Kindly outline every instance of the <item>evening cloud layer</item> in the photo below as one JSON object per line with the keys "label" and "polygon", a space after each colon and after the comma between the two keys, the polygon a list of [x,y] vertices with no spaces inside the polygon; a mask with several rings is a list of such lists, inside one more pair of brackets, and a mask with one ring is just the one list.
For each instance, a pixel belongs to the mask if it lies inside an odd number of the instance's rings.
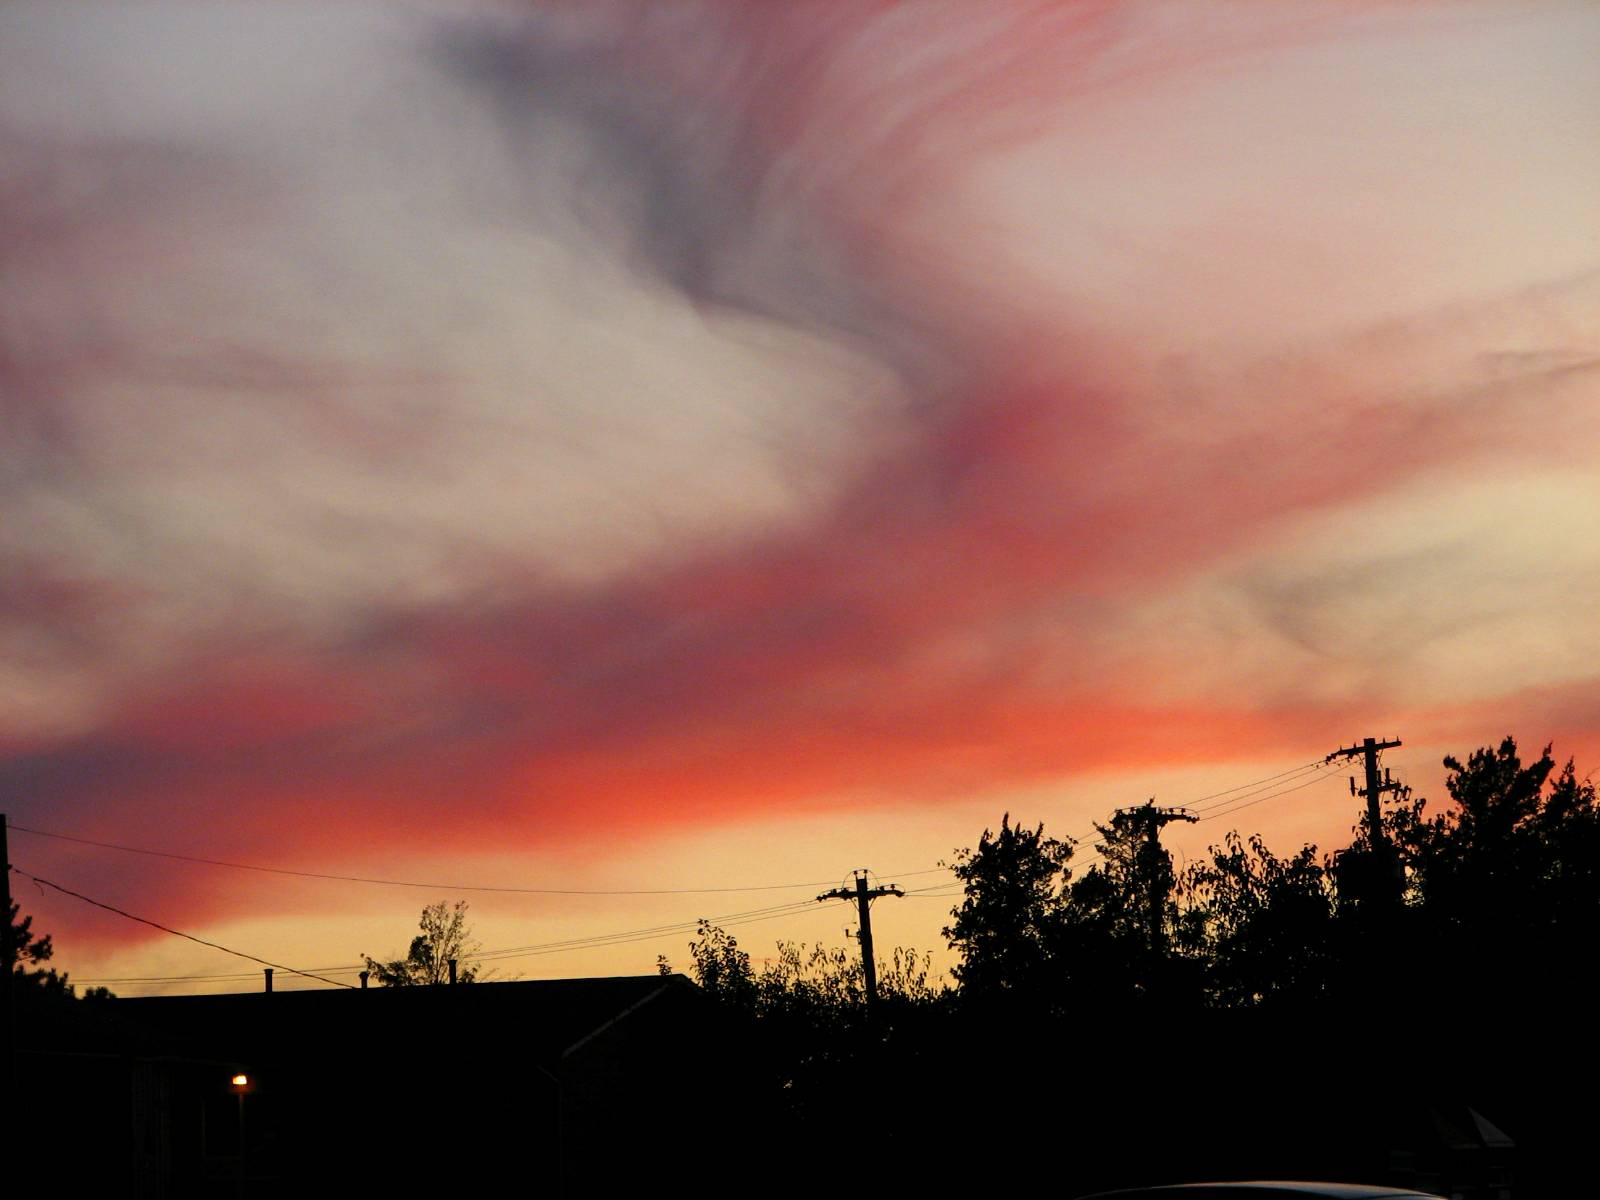
{"label": "evening cloud layer", "polygon": [[428,7],[19,3],[0,11],[0,391],[6,519],[0,530],[0,767],[21,820],[243,855],[312,853],[327,861],[402,842],[400,819],[449,803],[456,848],[577,838],[597,810],[632,831],[827,805],[834,796],[983,788],[1150,759],[1174,762],[1322,749],[1331,721],[1525,711],[1592,740],[1600,373],[1600,148],[1589,133],[1600,104],[1600,17],[1587,5],[1220,5],[822,5]]}

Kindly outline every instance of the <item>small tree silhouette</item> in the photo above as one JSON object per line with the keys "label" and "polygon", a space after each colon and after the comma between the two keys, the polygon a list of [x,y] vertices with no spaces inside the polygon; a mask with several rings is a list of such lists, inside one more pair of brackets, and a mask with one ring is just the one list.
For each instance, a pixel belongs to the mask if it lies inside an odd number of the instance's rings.
{"label": "small tree silhouette", "polygon": [[[69,981],[67,974],[43,965],[53,957],[54,947],[51,935],[35,936],[32,931],[32,916],[22,916],[18,902],[11,901],[5,935],[8,940],[5,959],[11,963],[13,995],[24,1003],[37,998],[57,998],[70,1000],[77,995],[76,988]],[[111,998],[113,994],[102,986],[87,989],[83,998],[93,1000]]]}
{"label": "small tree silhouette", "polygon": [[1010,825],[1007,812],[997,835],[986,828],[976,849],[960,849],[949,867],[964,888],[964,899],[953,912],[953,923],[942,931],[945,939],[963,958],[953,972],[961,988],[979,991],[1028,989],[1039,986],[1050,963],[1055,930],[1059,924],[1068,863],[1073,853],[1074,841],[1046,837],[1042,823],[1034,829]]}
{"label": "small tree silhouette", "polygon": [[458,965],[456,982],[471,983],[480,979],[479,968],[467,966],[465,960],[481,951],[481,944],[473,939],[465,918],[466,901],[457,901],[453,906],[441,901],[424,907],[420,919],[421,933],[413,939],[405,957],[382,962],[363,955],[366,966],[382,986],[416,986],[449,983],[449,964],[453,959]]}

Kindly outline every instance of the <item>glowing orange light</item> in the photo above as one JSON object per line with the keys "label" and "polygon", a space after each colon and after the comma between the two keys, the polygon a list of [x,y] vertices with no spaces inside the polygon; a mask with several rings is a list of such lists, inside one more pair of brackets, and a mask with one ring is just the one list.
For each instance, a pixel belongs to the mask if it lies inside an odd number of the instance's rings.
{"label": "glowing orange light", "polygon": [[249,1083],[249,1079],[246,1074],[240,1073],[232,1076],[231,1083],[236,1087],[246,1087]]}

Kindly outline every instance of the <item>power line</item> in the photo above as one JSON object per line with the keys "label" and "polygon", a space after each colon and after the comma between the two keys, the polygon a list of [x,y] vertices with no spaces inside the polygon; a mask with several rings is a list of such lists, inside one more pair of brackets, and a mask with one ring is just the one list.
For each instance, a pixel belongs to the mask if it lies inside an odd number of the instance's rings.
{"label": "power line", "polygon": [[1313,785],[1329,777],[1326,771],[1318,770],[1313,776],[1295,784],[1251,799],[1245,799],[1241,802],[1213,810],[1198,818],[1200,822],[1231,815],[1237,812],[1260,803],[1280,797]]}
{"label": "power line", "polygon": [[[435,883],[333,874],[226,861],[138,847],[13,825],[11,829],[41,837],[178,861],[297,877],[388,886],[479,892],[561,895],[629,896],[733,893],[811,888],[831,880],[732,887],[660,889],[559,889]],[[1269,776],[1196,798],[1185,807],[1200,805],[1201,821],[1218,818],[1307,787],[1325,777],[1326,761],[1316,760]],[[697,929],[700,917],[646,928],[480,952],[469,957],[470,961],[495,961],[654,940]],[[19,874],[113,913],[206,946],[308,978],[348,988],[353,986],[312,972],[284,966],[161,925],[19,870]],[[794,916],[811,908],[811,901],[796,901],[705,919],[722,928]],[[150,984],[180,982],[241,982],[254,976],[233,974],[150,977],[108,977],[80,980],[86,983]],[[962,894],[951,880],[912,889],[905,894],[920,898],[953,898]],[[894,873],[912,877],[952,871],[951,865]],[[1104,857],[1097,851],[1070,865],[1085,869]],[[359,965],[317,968],[329,974],[358,972]],[[1309,771],[1312,777],[1298,782],[1290,782]],[[1089,834],[1074,842],[1089,841]]]}
{"label": "power line", "polygon": [[[564,952],[568,950],[654,941],[665,937],[692,931],[699,923],[695,921],[684,923],[677,927],[642,932],[637,935],[610,935],[606,940],[582,945],[554,945],[546,947],[532,947],[512,953],[502,954],[496,961],[518,957],[527,957]],[[730,920],[713,920],[712,923],[724,928],[756,923],[793,916],[811,909],[811,904],[794,908],[786,907],[781,911]]]}
{"label": "power line", "polygon": [[471,892],[589,896],[629,896],[730,893],[761,891],[808,889],[826,885],[832,880],[817,880],[778,884],[721,887],[641,889],[572,889],[437,883],[324,873],[235,862],[149,849],[25,827],[13,823],[9,829],[37,836],[131,853],[205,865],[322,880],[410,888]]}
{"label": "power line", "polygon": [[[590,948],[622,941],[638,940],[652,936],[662,936],[695,930],[703,919],[697,917],[642,929],[617,932],[482,952],[471,957],[476,961],[491,960],[570,949]],[[702,918],[712,924],[722,926],[746,923],[810,910],[812,901],[789,903],[712,918]]]}
{"label": "power line", "polygon": [[[11,824],[8,828],[26,834],[105,849],[196,864],[294,877],[382,886],[465,892],[584,896],[636,896],[713,894],[808,889],[836,882],[832,880],[814,880],[775,884],[693,888],[599,889],[529,887],[448,883],[358,876],[252,864],[165,851]],[[1321,769],[1325,764],[1319,759],[1283,772],[1190,800],[1184,807],[1194,807],[1209,801],[1261,787],[1311,769]],[[904,878],[951,870],[943,865],[911,871],[892,872]],[[1213,808],[1225,807],[1233,802],[1225,799]]]}
{"label": "power line", "polygon": [[[130,985],[199,982],[243,982],[260,980],[260,972],[239,973],[178,975],[168,976],[106,977],[74,977],[73,982],[84,984],[107,985]],[[307,974],[313,978],[319,978],[321,974],[353,973],[363,968],[351,966],[309,968]]]}
{"label": "power line", "polygon": [[[463,957],[470,962],[495,962],[509,959],[647,941],[694,931],[703,918],[695,918],[663,925],[571,939],[484,951]],[[770,920],[814,910],[814,902],[809,900],[703,919],[720,927],[733,927]],[[240,982],[255,978],[253,974],[226,973],[218,974],[151,977],[96,977],[79,979],[81,983],[109,984],[196,982]],[[332,974],[359,972],[364,964],[317,967],[316,972]],[[322,978],[313,972],[293,971],[315,978]]]}
{"label": "power line", "polygon": [[1240,802],[1250,801],[1254,798],[1269,799],[1294,789],[1298,781],[1321,777],[1322,770],[1320,766],[1303,768],[1280,779],[1243,789],[1237,789],[1234,794],[1220,797],[1208,803],[1192,806],[1184,806],[1187,810],[1203,819],[1233,811],[1246,805]]}
{"label": "power line", "polygon": [[[701,917],[650,927],[486,951],[467,957],[474,962],[490,962],[649,941],[696,930]],[[1311,786],[1328,775],[1319,762],[1314,777],[1253,796],[1247,790],[1273,780],[1285,781],[1305,771],[1302,767],[1218,793],[1212,796],[1234,795],[1234,799],[1216,807],[1199,821],[1219,818]],[[811,910],[812,901],[797,901],[704,919],[724,928],[778,919]],[[185,982],[244,982],[254,978],[253,974],[230,974],[151,977],[101,977],[80,979],[85,984],[151,984]],[[912,898],[935,899],[956,898],[963,894],[951,881],[908,890],[905,894]],[[1071,867],[1087,868],[1104,859],[1102,853],[1094,852],[1072,862]],[[362,964],[316,968],[325,973],[353,973],[362,969]],[[902,875],[922,875],[952,870],[946,865]],[[336,983],[313,972],[284,968],[292,973]],[[250,955],[241,955],[274,966]],[[214,944],[190,937],[208,946]]]}
{"label": "power line", "polygon": [[[1197,823],[1228,816],[1260,803],[1279,798],[1315,784],[1328,777],[1325,763],[1317,761],[1259,780],[1200,798],[1232,797],[1198,811],[1206,814],[1195,819]],[[914,898],[955,898],[963,893],[958,890],[949,890],[953,885],[950,881],[909,890],[906,894]],[[1067,864],[1068,868],[1086,868],[1103,859],[1103,854],[1096,852],[1081,858],[1075,858]],[[1311,777],[1295,782],[1290,781],[1309,771]],[[1073,841],[1079,844],[1089,841],[1091,834]],[[939,869],[953,870],[947,866]]]}
{"label": "power line", "polygon": [[168,933],[226,953],[294,974],[351,989],[354,986],[277,963],[194,936],[97,900],[11,865],[10,870],[41,885],[49,887],[61,893],[81,900],[91,905]]}
{"label": "power line", "polygon": [[[1197,818],[1203,821],[1230,814],[1264,801],[1288,794],[1325,777],[1325,763],[1321,760],[1315,760],[1267,777],[1199,797],[1179,806],[1205,815]],[[954,870],[948,864],[926,870],[893,872],[901,876],[914,876]],[[1072,860],[1068,867],[1087,867],[1104,856],[1095,853],[1086,857]],[[907,895],[925,895],[937,889],[949,887],[950,883],[941,883],[928,887],[908,890]],[[1067,839],[1075,845],[1089,843],[1097,835],[1096,831]],[[1296,777],[1308,773],[1312,776],[1304,782],[1282,787]],[[1205,806],[1207,800],[1219,801]],[[960,893],[944,893],[952,896]]]}
{"label": "power line", "polygon": [[[1197,823],[1229,815],[1263,802],[1283,796],[1310,786],[1328,777],[1326,760],[1318,759],[1257,780],[1195,798],[1178,806],[1205,815],[1197,816]],[[954,896],[962,893],[938,890],[950,887],[950,882],[907,890],[907,895],[932,898],[936,892],[941,896]],[[1068,867],[1086,867],[1104,858],[1103,854],[1097,852],[1069,862]],[[928,870],[894,873],[903,876],[920,875],[953,870],[952,866],[943,865]],[[1070,839],[1076,846],[1092,840],[1093,833]],[[1296,781],[1298,776],[1308,776],[1302,780]]]}
{"label": "power line", "polygon": [[1196,808],[1206,802],[1273,783],[1297,775],[1310,769],[1319,769],[1324,765],[1322,759],[1317,759],[1267,777],[1195,798],[1185,802],[1184,807]]}

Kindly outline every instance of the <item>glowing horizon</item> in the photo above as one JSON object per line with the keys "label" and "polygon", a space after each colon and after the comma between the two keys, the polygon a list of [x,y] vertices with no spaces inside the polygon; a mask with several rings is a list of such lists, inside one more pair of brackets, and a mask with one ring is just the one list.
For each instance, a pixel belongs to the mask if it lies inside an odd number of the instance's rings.
{"label": "glowing horizon", "polygon": [[[6,514],[0,526],[0,784],[18,825],[194,856],[334,874],[583,888],[842,879],[853,867],[929,869],[1007,811],[1066,835],[1154,792],[1171,804],[1298,765],[1368,733],[1406,739],[1394,763],[1440,800],[1438,759],[1502,737],[1600,764],[1600,271],[1599,12],[1579,3],[1141,4],[504,5],[61,4],[26,1],[0,11],[0,213],[8,246],[0,304]],[[17,866],[166,924],[300,967],[405,945],[424,896],[205,869],[16,835]],[[66,899],[17,891],[73,978],[228,970],[209,953]],[[694,918],[666,898],[561,903],[468,895],[486,946],[520,946]],[[1354,819],[1338,779],[1250,812],[1271,844],[1336,841]],[[936,949],[943,908],[887,903],[878,942]],[[772,936],[823,938],[848,915],[821,907],[774,924]],[[570,960],[648,972],[660,945],[643,943]],[[1199,853],[1210,826],[1173,842]]]}

